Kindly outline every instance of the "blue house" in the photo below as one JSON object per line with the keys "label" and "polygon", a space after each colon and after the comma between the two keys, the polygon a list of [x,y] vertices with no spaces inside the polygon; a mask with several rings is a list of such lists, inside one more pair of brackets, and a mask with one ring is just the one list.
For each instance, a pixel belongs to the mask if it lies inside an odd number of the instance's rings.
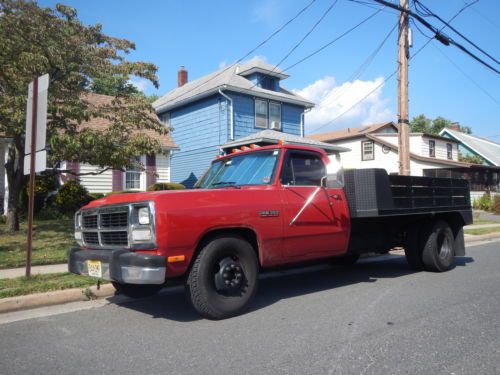
{"label": "blue house", "polygon": [[313,103],[285,89],[280,82],[289,76],[258,58],[245,62],[221,69],[191,82],[187,81],[187,72],[182,66],[178,73],[178,87],[155,101],[153,105],[161,121],[172,129],[172,135],[181,150],[171,153],[171,181],[183,183],[190,188],[200,178],[211,162],[221,151],[221,145],[258,132],[268,129],[299,136],[304,136],[304,112],[313,107]]}

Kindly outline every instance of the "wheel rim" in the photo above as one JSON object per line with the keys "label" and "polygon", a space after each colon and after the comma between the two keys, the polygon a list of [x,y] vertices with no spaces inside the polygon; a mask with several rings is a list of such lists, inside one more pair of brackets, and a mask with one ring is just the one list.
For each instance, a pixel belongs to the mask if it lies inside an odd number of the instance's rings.
{"label": "wheel rim", "polygon": [[440,244],[439,248],[438,253],[439,258],[443,259],[443,260],[448,258],[451,252],[451,244],[449,239],[443,232],[440,236],[440,240],[438,243]]}
{"label": "wheel rim", "polygon": [[214,272],[214,282],[216,291],[220,294],[227,296],[231,296],[240,295],[244,288],[246,279],[244,271],[239,259],[235,256],[226,256],[218,260]]}

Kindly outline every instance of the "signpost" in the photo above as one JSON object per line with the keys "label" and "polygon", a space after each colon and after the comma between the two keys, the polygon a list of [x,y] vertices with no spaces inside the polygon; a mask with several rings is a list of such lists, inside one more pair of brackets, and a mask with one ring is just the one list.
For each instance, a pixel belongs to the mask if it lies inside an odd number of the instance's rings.
{"label": "signpost", "polygon": [[34,202],[35,180],[35,173],[46,169],[46,149],[45,151],[46,135],[47,105],[47,94],[49,82],[49,75],[46,74],[40,77],[36,77],[33,82],[29,84],[26,117],[24,171],[25,175],[29,174],[29,194],[28,217],[27,257],[26,264],[26,277],[30,278],[31,274],[32,238]]}

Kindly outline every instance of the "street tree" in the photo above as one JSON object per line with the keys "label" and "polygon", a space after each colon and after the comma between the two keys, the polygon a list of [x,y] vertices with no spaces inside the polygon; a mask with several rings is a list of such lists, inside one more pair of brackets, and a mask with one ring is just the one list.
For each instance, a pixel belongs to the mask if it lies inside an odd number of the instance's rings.
{"label": "street tree", "polygon": [[[430,119],[423,114],[420,114],[412,119],[410,123],[412,132],[426,133],[431,134],[437,135],[445,128],[449,128],[453,125],[452,121],[443,117],[439,116],[434,119]],[[460,131],[467,134],[471,134],[473,132],[469,126],[460,126]]]}
{"label": "street tree", "polygon": [[[58,4],[55,9],[39,7],[35,2],[24,0],[0,0],[0,102],[0,132],[11,139],[6,165],[6,173],[9,186],[8,208],[6,213],[8,229],[19,230],[19,215],[18,211],[19,195],[26,183],[23,172],[25,117],[28,84],[36,77],[47,73],[51,76],[48,97],[47,146],[49,150],[49,164],[53,166],[64,160],[73,160],[98,166],[103,171],[110,168],[123,169],[133,164],[136,156],[161,152],[158,138],[146,134],[163,134],[167,131],[152,112],[152,107],[145,96],[137,94],[126,84],[112,93],[116,98],[105,106],[93,106],[84,96],[94,86],[102,86],[118,77],[140,77],[150,81],[158,89],[157,66],[146,62],[131,62],[125,58],[136,46],[130,41],[105,35],[100,24],[87,26],[81,23],[74,8]],[[97,117],[106,119],[109,123],[108,128],[98,130],[86,128],[80,124]]]}

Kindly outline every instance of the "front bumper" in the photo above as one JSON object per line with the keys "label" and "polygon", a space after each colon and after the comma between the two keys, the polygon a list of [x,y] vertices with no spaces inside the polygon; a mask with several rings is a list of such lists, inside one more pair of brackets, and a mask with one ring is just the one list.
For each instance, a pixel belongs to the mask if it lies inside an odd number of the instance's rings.
{"label": "front bumper", "polygon": [[165,282],[166,266],[166,258],[160,255],[137,253],[127,250],[82,250],[79,248],[71,248],[68,254],[68,267],[69,271],[76,274],[88,276],[87,260],[101,261],[102,278],[124,284],[162,284]]}

